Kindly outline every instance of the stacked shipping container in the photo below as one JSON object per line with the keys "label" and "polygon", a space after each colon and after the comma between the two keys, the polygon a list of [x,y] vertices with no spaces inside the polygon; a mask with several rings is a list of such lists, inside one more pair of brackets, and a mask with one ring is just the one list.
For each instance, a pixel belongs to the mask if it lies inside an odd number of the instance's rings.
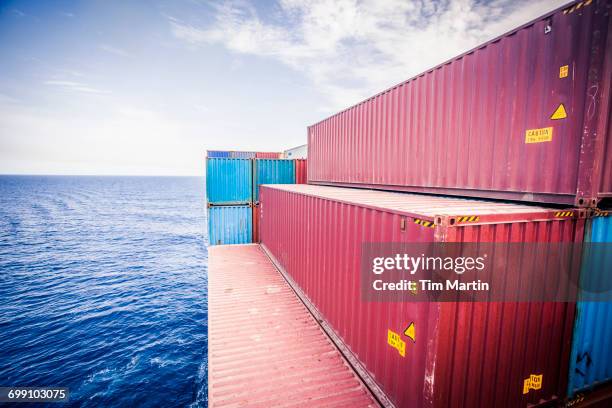
{"label": "stacked shipping container", "polygon": [[[291,172],[271,154],[255,154],[252,166],[250,205],[253,235],[261,234],[262,245],[308,307],[383,403],[403,407],[513,407],[574,405],[567,399],[612,380],[612,354],[607,342],[612,335],[612,302],[398,302],[364,301],[360,288],[361,258],[364,244],[385,242],[492,243],[552,243],[611,242],[611,222],[605,211],[593,209],[612,196],[612,143],[610,139],[610,91],[612,76],[612,37],[610,0],[585,0],[561,8],[308,128],[308,172],[303,161],[295,161]],[[235,234],[249,214],[236,208],[227,228],[211,229],[211,242],[226,243],[240,242],[223,236]],[[609,285],[611,254],[593,260],[586,251],[581,262],[599,265],[596,275],[586,277]],[[490,202],[464,198],[372,191],[363,188],[521,201],[528,203]],[[506,275],[518,281],[520,276],[519,262],[508,258]],[[532,206],[534,202],[557,204],[555,209]],[[277,183],[302,183],[307,179],[312,185],[266,185]],[[568,205],[592,209],[560,209]]]}
{"label": "stacked shipping container", "polygon": [[612,78],[612,32],[609,0],[590,0],[576,3],[542,17],[345,110],[308,128],[309,183],[347,186],[555,203],[582,206],[595,206],[599,200],[612,196],[612,143],[610,139],[610,90]]}
{"label": "stacked shipping container", "polygon": [[[578,392],[588,390],[612,380],[612,350],[609,343],[612,336],[612,302],[578,302],[570,362],[568,393],[572,398]],[[583,261],[585,269],[581,277],[584,286],[596,286],[604,290],[612,290],[610,271],[612,263],[612,252],[597,251]],[[585,241],[597,243],[612,243],[612,218],[607,211],[596,211],[594,218],[588,219],[585,235]]]}
{"label": "stacked shipping container", "polygon": [[221,151],[207,150],[207,158],[244,158],[246,159],[251,158],[255,158],[257,152],[245,151],[233,151],[235,150],[227,151]]}
{"label": "stacked shipping container", "polygon": [[207,153],[207,158],[229,158],[230,156],[230,152],[228,151],[222,151],[208,150]]}
{"label": "stacked shipping container", "polygon": [[252,242],[253,215],[252,210],[250,205],[221,205],[217,206],[209,206],[208,211],[209,237],[209,243],[212,245],[225,244],[240,244]]}
{"label": "stacked shipping container", "polygon": [[264,184],[295,184],[295,162],[292,160],[268,159],[256,159],[253,163],[254,194],[253,201],[257,203],[259,200],[259,187]]}
{"label": "stacked shipping container", "polygon": [[207,159],[206,183],[207,199],[210,204],[219,205],[227,205],[248,204],[252,202],[253,190],[252,161],[248,159],[214,158]]}
{"label": "stacked shipping container", "polygon": [[[486,407],[493,406],[518,407],[545,401],[555,401],[565,394],[574,307],[573,303],[424,303],[363,302],[360,290],[362,243],[374,242],[580,242],[583,236],[584,224],[583,212],[554,210],[510,204],[309,185],[262,186],[261,237],[262,244],[282,270],[307,299],[318,317],[326,322],[339,340],[358,361],[396,406],[407,407]],[[405,355],[400,354],[388,341],[389,330],[399,334],[405,346]],[[524,383],[531,375],[542,376],[541,388],[524,392]],[[411,321],[416,326],[416,341],[401,334]],[[478,221],[460,222],[464,218],[478,217]]]}
{"label": "stacked shipping container", "polygon": [[258,152],[255,154],[255,158],[265,159],[264,158],[270,159],[274,159],[283,158],[283,157],[282,153],[278,152]]}
{"label": "stacked shipping container", "polygon": [[[602,211],[533,207],[535,201],[561,206],[596,207],[612,196],[612,143],[610,139],[610,91],[612,76],[612,32],[609,0],[589,0],[570,4],[308,128],[308,182],[319,186],[266,186],[261,189],[260,230],[262,244],[344,353],[398,407],[563,405],[578,392],[604,384],[612,379],[612,354],[606,342],[612,335],[612,310],[607,302],[572,302],[489,303],[399,303],[362,301],[360,290],[360,255],[364,242],[517,242],[609,242],[610,224]],[[348,189],[352,187],[525,201],[528,205]],[[592,260],[586,252],[582,261],[601,264],[599,279],[609,285],[611,258]],[[401,334],[409,321],[416,324],[417,340],[411,342]],[[405,355],[398,353],[387,336],[392,330],[404,344]],[[519,267],[508,259],[508,274],[519,276]],[[476,222],[461,223],[465,217]]]}
{"label": "stacked shipping container", "polygon": [[[297,172],[294,160],[258,158],[256,156],[273,156],[273,153],[263,153],[232,151],[207,151],[213,156],[207,158],[206,189],[209,212],[208,222],[209,240],[210,245],[227,244],[237,244],[258,242],[258,203],[259,185],[264,184],[290,184],[295,183]],[[303,180],[305,176],[305,161],[301,160],[299,176]]]}
{"label": "stacked shipping container", "polygon": [[227,244],[243,244],[252,242],[252,204],[253,191],[252,160],[247,158],[231,158],[229,156],[225,158],[209,157],[206,161],[206,187],[208,206],[208,236],[210,245]]}

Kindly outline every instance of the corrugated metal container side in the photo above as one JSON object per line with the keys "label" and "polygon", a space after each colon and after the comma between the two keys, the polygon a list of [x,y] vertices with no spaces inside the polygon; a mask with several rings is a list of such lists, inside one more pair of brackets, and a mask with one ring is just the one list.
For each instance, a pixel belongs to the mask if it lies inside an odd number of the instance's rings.
{"label": "corrugated metal container side", "polygon": [[612,76],[612,56],[611,1],[594,0],[581,2],[553,12],[347,109],[308,128],[308,176],[311,183],[468,196],[557,203],[581,206],[594,206],[598,198],[612,196],[612,144],[610,140],[610,92]]}
{"label": "corrugated metal container side", "polygon": [[230,152],[228,151],[220,151],[208,150],[207,153],[207,157],[210,158],[229,158],[230,156]]}
{"label": "corrugated metal container side", "polygon": [[295,183],[295,164],[293,160],[281,159],[255,159],[253,164],[254,192],[254,200],[255,202],[259,201],[259,186],[263,184],[291,184]]}
{"label": "corrugated metal container side", "polygon": [[209,248],[209,300],[208,403],[210,407],[344,407],[356,408],[377,407],[376,402],[325,334],[258,245],[241,245],[237,246],[220,246]]}
{"label": "corrugated metal container side", "polygon": [[295,159],[294,162],[295,162],[294,167],[295,165],[295,183],[298,184],[307,184],[307,160],[305,159]]}
{"label": "corrugated metal container side", "polygon": [[[526,407],[531,404],[562,399],[567,390],[567,377],[575,303],[493,303],[361,302],[360,277],[362,242],[580,242],[584,233],[584,218],[558,218],[553,210],[536,207],[453,198],[309,185],[285,185],[261,187],[260,234],[262,244],[283,271],[314,307],[316,316],[320,316],[351,353],[397,407]],[[404,357],[387,344],[388,329],[402,334],[409,322],[415,322],[416,342],[407,341]],[[541,388],[523,393],[524,382],[532,375],[542,375]],[[416,220],[435,221],[439,216],[448,222],[431,228]],[[463,224],[458,216],[480,216],[479,222]]]}
{"label": "corrugated metal container side", "polygon": [[258,158],[262,158],[275,159],[282,158],[282,156],[283,154],[279,152],[256,152],[255,157]]}
{"label": "corrugated metal container side", "polygon": [[243,151],[230,151],[230,157],[233,158],[237,158],[250,159],[255,158],[255,152]]}
{"label": "corrugated metal container side", "polygon": [[206,184],[207,198],[208,202],[214,204],[245,204],[252,202],[253,188],[252,165],[252,159],[207,158]]}
{"label": "corrugated metal container side", "polygon": [[259,204],[257,203],[252,205],[252,210],[253,216],[252,214],[253,224],[253,241],[251,242],[257,243],[261,242],[260,241],[259,232],[259,223],[260,225],[259,217],[260,219],[259,212]]}
{"label": "corrugated metal container side", "polygon": [[[612,380],[612,348],[610,344],[612,337],[612,302],[578,302],[570,363],[568,392],[572,396],[579,392]],[[590,218],[587,224],[585,241],[612,243],[612,216]],[[593,282],[609,282],[611,278],[612,253],[608,253],[596,259],[590,259],[594,268],[589,268],[591,273],[596,272],[595,276],[587,277]],[[584,275],[582,279],[588,279]]]}
{"label": "corrugated metal container side", "polygon": [[238,244],[252,243],[252,210],[250,205],[241,205],[239,206],[213,206],[208,208],[209,242],[210,245]]}

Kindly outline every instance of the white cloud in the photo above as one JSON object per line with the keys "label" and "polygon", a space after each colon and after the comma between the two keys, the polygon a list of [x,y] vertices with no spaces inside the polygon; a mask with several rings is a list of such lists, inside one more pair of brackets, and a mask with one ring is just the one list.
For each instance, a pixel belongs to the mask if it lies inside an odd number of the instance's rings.
{"label": "white cloud", "polygon": [[444,0],[439,2],[392,0],[281,0],[274,8],[274,12],[264,16],[250,3],[242,1],[230,1],[214,7],[215,19],[210,26],[198,27],[170,17],[171,30],[176,37],[191,44],[221,44],[232,52],[253,55],[273,59],[305,74],[328,99],[332,108],[337,109],[354,103],[374,93],[417,74],[477,45],[563,4],[565,0],[539,0],[533,1],[495,0],[486,5],[474,0]]}
{"label": "white cloud", "polygon": [[126,51],[122,49],[108,45],[109,44],[100,44],[99,48],[109,53],[117,55],[124,57],[130,57],[130,54]]}
{"label": "white cloud", "polygon": [[71,18],[75,17],[75,14],[70,12],[60,12],[61,13],[58,13],[64,17]]}
{"label": "white cloud", "polygon": [[65,90],[73,91],[92,94],[109,94],[110,92],[108,91],[92,87],[84,83],[80,82],[60,80],[49,80],[44,82],[45,85],[61,87]]}

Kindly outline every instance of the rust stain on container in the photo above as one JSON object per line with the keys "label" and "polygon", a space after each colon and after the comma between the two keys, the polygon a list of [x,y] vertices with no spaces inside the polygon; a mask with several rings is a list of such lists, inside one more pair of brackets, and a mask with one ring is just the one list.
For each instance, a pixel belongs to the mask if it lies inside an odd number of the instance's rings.
{"label": "rust stain on container", "polygon": [[211,407],[312,407],[316,406],[335,407],[374,407],[378,406],[361,382],[258,245],[243,245],[209,247],[209,339],[208,357],[209,367],[209,403]]}
{"label": "rust stain on container", "polygon": [[[309,185],[276,185],[261,187],[260,238],[263,246],[316,311],[394,404],[399,407],[525,407],[543,402],[558,403],[566,394],[568,362],[575,303],[516,302],[494,303],[362,302],[360,288],[362,243],[372,242],[581,242],[584,234],[584,210],[558,210],[531,206],[433,196]],[[509,276],[518,276],[517,264],[506,269]]]}
{"label": "rust stain on container", "polygon": [[612,74],[612,38],[610,0],[586,2],[569,14],[571,5],[553,12],[410,79],[309,127],[308,132],[308,176],[311,183],[531,201],[549,202],[581,206],[595,206],[597,200],[612,196],[612,143],[610,139],[610,102]]}

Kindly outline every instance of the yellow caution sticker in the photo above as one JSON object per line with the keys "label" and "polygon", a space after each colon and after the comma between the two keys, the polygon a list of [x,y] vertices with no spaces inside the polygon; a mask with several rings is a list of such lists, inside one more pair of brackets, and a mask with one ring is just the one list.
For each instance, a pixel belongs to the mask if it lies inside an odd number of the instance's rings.
{"label": "yellow caution sticker", "polygon": [[537,390],[541,389],[542,385],[543,375],[537,375],[531,374],[530,377],[526,378],[524,381],[523,390],[523,394],[527,394],[530,390]]}
{"label": "yellow caution sticker", "polygon": [[546,127],[548,128],[530,129],[526,130],[525,143],[535,143],[548,142],[552,141],[553,133],[553,127]]}
{"label": "yellow caution sticker", "polygon": [[416,337],[415,330],[415,325],[412,321],[404,331],[404,335],[411,339],[414,343],[415,341],[415,335]]}
{"label": "yellow caution sticker", "polygon": [[457,223],[472,222],[478,222],[479,220],[479,216],[461,216],[457,217]]}
{"label": "yellow caution sticker", "polygon": [[577,10],[578,10],[583,6],[587,6],[591,4],[592,2],[592,0],[587,0],[579,3],[570,8],[563,10],[563,14],[570,14]]}
{"label": "yellow caution sticker", "polygon": [[569,66],[567,65],[563,65],[565,66],[561,66],[559,70],[559,78],[564,78],[568,76],[569,70]]}
{"label": "yellow caution sticker", "polygon": [[567,114],[564,105],[561,103],[554,112],[551,116],[550,119],[555,120],[563,119],[567,118]]}
{"label": "yellow caution sticker", "polygon": [[388,344],[392,347],[398,350],[399,354],[403,357],[405,357],[406,348],[406,344],[401,338],[399,334],[389,329],[388,330]]}
{"label": "yellow caution sticker", "polygon": [[433,221],[430,221],[418,219],[414,219],[414,223],[421,226],[431,228],[435,228],[435,225]]}
{"label": "yellow caution sticker", "polygon": [[566,404],[565,406],[568,408],[572,407],[585,400],[585,398],[584,394],[578,393],[574,398],[569,400]]}
{"label": "yellow caution sticker", "polygon": [[555,217],[572,217],[574,216],[574,212],[572,211],[557,211],[559,212],[555,212]]}

